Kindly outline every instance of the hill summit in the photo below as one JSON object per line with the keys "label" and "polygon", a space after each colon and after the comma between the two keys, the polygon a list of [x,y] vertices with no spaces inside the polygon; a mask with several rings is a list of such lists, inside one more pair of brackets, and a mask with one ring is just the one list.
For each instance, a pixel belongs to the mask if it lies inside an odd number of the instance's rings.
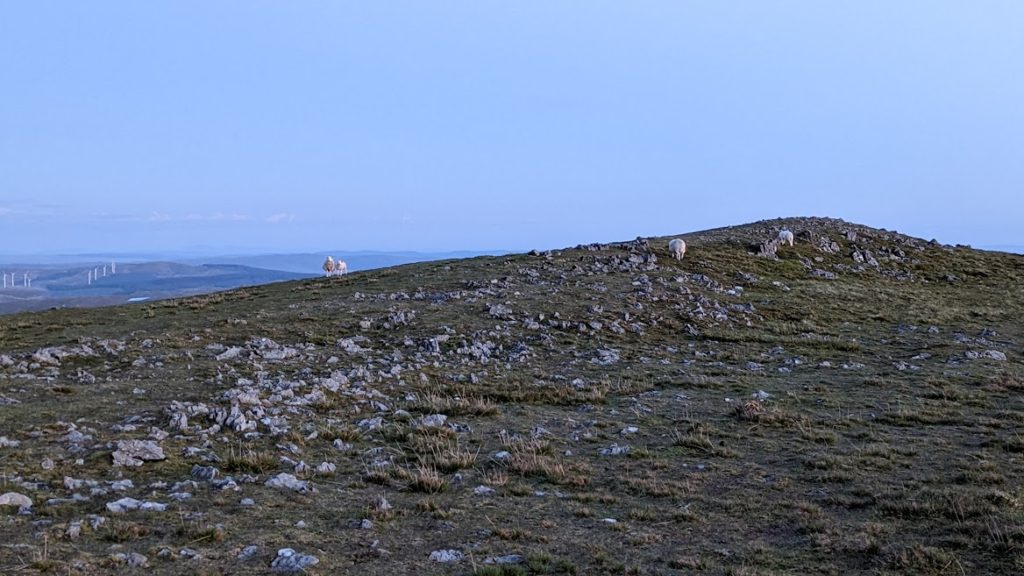
{"label": "hill summit", "polygon": [[[859,574],[1019,573],[1024,567],[1023,370],[1024,257],[955,247],[833,219],[792,217],[681,235],[689,247],[682,262],[670,257],[665,236],[514,255],[433,262],[122,307],[5,316],[0,334],[0,456],[6,480],[0,498],[0,569],[101,574],[123,566],[146,566],[153,574],[257,572],[499,574]],[[766,246],[784,227],[795,234],[795,246]]]}

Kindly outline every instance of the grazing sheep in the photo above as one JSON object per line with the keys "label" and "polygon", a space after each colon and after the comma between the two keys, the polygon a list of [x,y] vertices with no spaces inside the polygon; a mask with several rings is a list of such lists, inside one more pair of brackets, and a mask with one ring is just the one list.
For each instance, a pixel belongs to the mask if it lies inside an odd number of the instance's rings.
{"label": "grazing sheep", "polygon": [[676,238],[670,241],[668,246],[670,251],[674,257],[678,260],[683,260],[686,250],[686,243],[681,239]]}
{"label": "grazing sheep", "polygon": [[343,275],[347,274],[347,263],[340,259],[335,262],[335,268],[334,273],[338,275]]}
{"label": "grazing sheep", "polygon": [[783,244],[788,243],[788,245],[792,247],[794,244],[794,234],[790,231],[786,229],[782,229],[779,233],[778,238],[780,245]]}
{"label": "grazing sheep", "polygon": [[325,276],[332,276],[336,268],[336,264],[332,257],[333,256],[328,256],[323,264],[322,268],[325,272]]}

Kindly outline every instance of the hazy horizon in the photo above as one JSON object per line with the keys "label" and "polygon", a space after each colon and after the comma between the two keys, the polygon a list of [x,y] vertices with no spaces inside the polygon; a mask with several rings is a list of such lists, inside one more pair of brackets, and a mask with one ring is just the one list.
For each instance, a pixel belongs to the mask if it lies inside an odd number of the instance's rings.
{"label": "hazy horizon", "polygon": [[958,2],[900,3],[869,1],[846,5],[801,0],[780,5],[749,1],[725,3],[617,2],[480,4],[240,2],[10,4],[0,19],[0,159],[0,252],[7,254],[161,252],[208,247],[219,253],[288,253],[346,249],[432,252],[548,249],[585,243],[689,232],[784,216],[827,216],[949,243],[979,246],[1024,245],[1019,218],[1024,212],[1024,59],[1024,36],[1019,31],[1024,4],[996,1],[979,6]]}

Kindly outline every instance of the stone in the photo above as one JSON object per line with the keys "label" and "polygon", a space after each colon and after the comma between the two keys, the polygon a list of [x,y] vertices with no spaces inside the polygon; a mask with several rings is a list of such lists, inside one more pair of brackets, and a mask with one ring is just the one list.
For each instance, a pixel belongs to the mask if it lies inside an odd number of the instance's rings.
{"label": "stone", "polygon": [[380,417],[376,417],[374,418],[361,420],[357,425],[360,429],[370,431],[377,430],[383,427],[383,419]]}
{"label": "stone", "polygon": [[131,568],[143,568],[148,566],[148,558],[141,554],[133,552],[131,553],[119,553],[113,554],[110,558],[113,563],[127,566]]}
{"label": "stone", "polygon": [[15,506],[21,509],[26,509],[31,508],[33,504],[30,498],[21,494],[13,492],[8,492],[0,496],[0,506]]}
{"label": "stone", "polygon": [[256,555],[259,551],[259,546],[251,545],[244,548],[237,556],[237,560],[242,561],[246,561],[250,559]]}
{"label": "stone", "polygon": [[117,442],[117,450],[112,454],[114,466],[118,466],[137,467],[142,466],[145,461],[160,461],[166,459],[162,449],[155,441],[147,440],[128,440]]}
{"label": "stone", "polygon": [[620,446],[613,443],[610,447],[602,449],[599,453],[603,456],[614,456],[630,454],[629,453],[631,449],[629,445]]}
{"label": "stone", "polygon": [[422,417],[419,421],[419,426],[430,428],[437,428],[443,426],[446,422],[448,418],[445,414],[432,414]]}
{"label": "stone", "polygon": [[439,550],[433,551],[430,555],[430,560],[435,562],[444,563],[448,563],[459,562],[464,558],[464,554],[460,551],[448,549],[450,550]]}
{"label": "stone", "polygon": [[998,361],[1006,361],[1007,358],[1004,352],[993,350],[986,350],[983,355],[988,358]]}
{"label": "stone", "polygon": [[319,564],[319,559],[311,555],[301,554],[290,548],[279,549],[276,557],[271,564],[271,571],[284,573],[291,572],[305,572],[307,567]]}
{"label": "stone", "polygon": [[110,490],[117,492],[124,492],[133,488],[134,488],[134,484],[132,480],[128,479],[123,479],[121,480],[113,481],[109,482]]}
{"label": "stone", "polygon": [[487,565],[505,565],[520,564],[524,562],[524,557],[517,554],[510,555],[486,558],[483,563]]}
{"label": "stone", "polygon": [[108,503],[106,507],[110,512],[119,514],[134,510],[151,511],[160,512],[165,511],[167,506],[164,504],[153,502],[145,502],[126,497],[116,501]]}
{"label": "stone", "polygon": [[291,474],[285,473],[281,473],[267,481],[265,485],[269,487],[287,489],[299,492],[303,492],[312,491],[309,482],[300,480]]}
{"label": "stone", "polygon": [[211,466],[194,465],[190,473],[191,477],[197,480],[212,480],[216,478],[219,472],[218,468]]}
{"label": "stone", "polygon": [[215,356],[217,361],[224,361],[233,359],[239,356],[243,352],[243,348],[234,346]]}
{"label": "stone", "polygon": [[600,365],[609,365],[617,363],[620,359],[619,351],[614,349],[598,349],[596,352],[596,357],[591,360],[592,363]]}
{"label": "stone", "polygon": [[511,318],[512,314],[511,308],[502,304],[498,304],[489,308],[489,315],[492,317],[506,319]]}

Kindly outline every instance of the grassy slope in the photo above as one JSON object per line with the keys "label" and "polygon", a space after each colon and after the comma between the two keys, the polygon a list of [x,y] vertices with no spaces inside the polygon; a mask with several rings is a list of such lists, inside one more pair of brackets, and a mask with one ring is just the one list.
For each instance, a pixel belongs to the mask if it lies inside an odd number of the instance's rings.
{"label": "grassy slope", "polygon": [[[0,394],[21,403],[0,407],[0,433],[23,443],[0,451],[4,476],[39,482],[35,517],[0,516],[0,568],[101,574],[112,551],[146,553],[154,573],[248,572],[268,566],[276,548],[289,546],[321,557],[314,573],[472,573],[485,557],[519,553],[530,561],[519,569],[532,573],[933,574],[1012,574],[1024,571],[1023,371],[1020,342],[1024,340],[1024,257],[937,246],[834,221],[786,221],[787,226],[812,233],[774,261],[749,255],[750,243],[771,235],[781,221],[691,234],[685,262],[670,261],[663,238],[650,240],[660,264],[656,270],[606,273],[599,268],[629,256],[629,245],[405,266],[349,276],[273,285],[141,306],[49,312],[0,318],[0,353],[27,353],[44,346],[115,337],[128,343],[122,355],[69,360],[49,380],[0,377]],[[110,525],[71,542],[59,538],[68,522],[101,512],[111,497],[47,507],[40,500],[60,495],[63,477],[115,479],[104,443],[145,434],[151,424],[166,428],[165,408],[174,400],[211,402],[243,376],[311,380],[370,361],[384,369],[396,348],[411,365],[417,345],[445,327],[455,332],[438,357],[397,378],[373,379],[364,385],[386,396],[385,429],[357,435],[355,424],[376,414],[360,397],[338,394],[292,419],[290,436],[246,441],[234,433],[209,436],[224,472],[256,471],[260,481],[289,467],[279,462],[283,440],[300,445],[306,463],[336,462],[337,475],[313,478],[316,495],[284,494],[256,483],[235,494],[198,487],[193,498],[163,514],[111,517]],[[906,262],[882,262],[883,269],[913,272],[914,280],[895,280],[872,270],[827,280],[810,277],[800,258],[819,268],[851,263],[847,229],[859,230],[858,245],[904,250]],[[205,348],[210,343],[243,344],[256,335],[289,345],[312,344],[296,361],[276,363],[217,362]],[[182,447],[203,445],[202,438],[173,436],[163,442],[169,460],[122,472],[140,487],[157,480],[178,483],[202,457],[181,457]],[[454,350],[472,340],[491,340],[505,357],[521,342],[532,352],[527,360],[472,364]],[[417,415],[441,412],[472,428],[468,434],[422,429],[390,416],[398,408]],[[72,455],[61,448],[59,420],[89,427],[96,440],[84,454]],[[457,548],[473,557],[452,567],[426,562],[430,550]],[[357,334],[370,338],[368,355],[345,354],[334,342]],[[591,362],[597,349],[616,349],[622,360],[607,367]],[[693,314],[696,303],[710,311],[716,302],[727,309],[727,322]],[[369,465],[374,447],[392,456],[396,465],[380,471]],[[812,244],[823,232],[842,247],[837,255],[822,253]],[[417,313],[407,326],[385,329],[387,317],[397,311]],[[488,315],[488,307],[503,302],[513,310],[513,325]],[[236,552],[250,543],[263,547],[258,558],[237,565]],[[967,351],[1000,350],[1009,360],[963,359]],[[614,320],[643,323],[644,334],[608,330]],[[144,423],[135,434],[110,430],[133,414]],[[737,410],[758,389],[773,395],[764,405]],[[696,274],[744,291],[735,296],[710,288]],[[612,442],[632,447],[628,456],[599,456]],[[175,559],[186,545],[201,552],[203,561]],[[395,506],[389,513],[372,508],[381,493]],[[78,368],[98,376],[94,385],[75,381]],[[356,448],[340,454],[330,444],[340,436]],[[130,493],[165,501],[166,489]],[[496,489],[494,497],[472,494],[479,484]],[[363,517],[376,520],[372,531],[354,528]],[[601,321],[601,329],[580,331],[579,322]],[[568,327],[546,325],[556,311]],[[255,498],[256,508],[238,507],[241,497]],[[426,298],[391,299],[421,289]],[[507,462],[491,458],[500,449],[513,454]],[[54,471],[39,468],[47,456],[57,462]],[[440,295],[459,291],[459,298],[440,303]],[[525,326],[544,313],[541,330]],[[997,334],[975,340],[984,328]],[[166,546],[171,559],[156,556]]]}

